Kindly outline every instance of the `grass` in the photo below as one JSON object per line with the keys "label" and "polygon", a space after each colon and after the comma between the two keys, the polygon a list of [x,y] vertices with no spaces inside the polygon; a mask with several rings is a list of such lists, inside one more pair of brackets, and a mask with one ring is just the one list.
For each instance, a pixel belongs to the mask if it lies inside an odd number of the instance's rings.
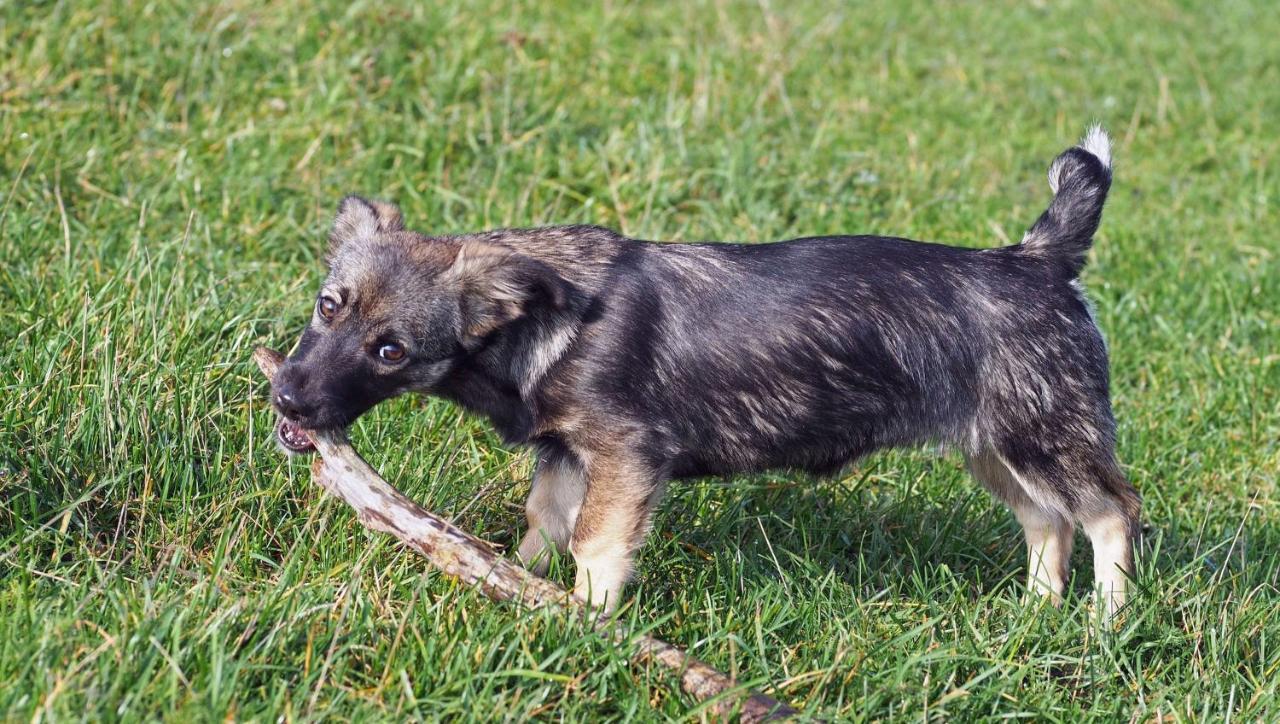
{"label": "grass", "polygon": [[[1274,720],[1280,716],[1280,175],[1280,71],[1274,50],[1280,19],[1269,2],[874,3],[833,9],[813,2],[569,5],[317,3],[304,10],[239,0],[204,4],[69,1],[0,4],[0,552],[0,719],[690,719],[700,711],[665,672],[631,669],[624,652],[552,614],[516,612],[442,578],[309,485],[305,465],[285,462],[269,445],[270,418],[248,353],[258,342],[288,347],[308,316],[328,219],[341,193],[356,191],[400,200],[412,225],[437,232],[564,222],[602,223],[645,238],[763,240],[824,233],[878,232],[980,247],[1014,241],[1047,203],[1046,164],[1096,118],[1116,136],[1117,180],[1085,279],[1111,343],[1121,457],[1147,503],[1138,595],[1116,632],[1099,632],[1088,620],[1088,546],[1078,546],[1074,594],[1060,611],[1020,602],[1023,554],[1013,518],[969,480],[956,459],[918,450],[877,455],[826,481],[779,473],[676,485],[662,508],[626,616],[720,667],[826,720]],[[373,411],[353,431],[360,448],[411,495],[503,546],[517,541],[531,463],[520,451],[503,449],[486,425],[439,401],[398,400]],[[562,560],[551,575],[571,583],[571,564]]]}

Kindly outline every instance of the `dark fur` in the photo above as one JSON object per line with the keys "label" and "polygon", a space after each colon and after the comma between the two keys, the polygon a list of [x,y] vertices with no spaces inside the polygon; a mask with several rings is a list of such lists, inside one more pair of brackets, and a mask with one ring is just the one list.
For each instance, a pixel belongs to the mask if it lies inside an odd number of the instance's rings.
{"label": "dark fur", "polygon": [[[1091,152],[1074,147],[1058,158],[1050,173],[1057,195],[1020,245],[979,251],[876,236],[817,237],[762,245],[652,243],[586,225],[444,237],[405,232],[395,207],[348,197],[335,222],[328,293],[342,296],[343,312],[330,324],[317,316],[278,377],[277,388],[295,403],[285,411],[305,427],[345,426],[378,401],[409,390],[437,394],[488,417],[508,443],[531,444],[540,451],[540,467],[587,480],[581,514],[568,521],[576,555],[590,539],[619,535],[626,564],[640,543],[665,479],[786,467],[828,473],[878,448],[942,441],[977,459],[986,455],[1014,472],[1008,483],[982,480],[1013,505],[1030,506],[1050,520],[1082,522],[1115,515],[1132,531],[1140,503],[1113,458],[1114,426],[1109,402],[1107,350],[1077,283],[1110,183],[1110,168]],[[370,351],[387,338],[406,344],[409,362],[382,364]],[[547,533],[558,546],[571,543],[561,534]]]}

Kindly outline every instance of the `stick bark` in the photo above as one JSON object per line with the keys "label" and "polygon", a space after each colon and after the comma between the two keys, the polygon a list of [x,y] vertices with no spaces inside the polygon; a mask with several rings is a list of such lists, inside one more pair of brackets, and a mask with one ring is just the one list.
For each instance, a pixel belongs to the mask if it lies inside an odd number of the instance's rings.
{"label": "stick bark", "polygon": [[[591,613],[560,586],[534,575],[495,552],[489,544],[422,508],[387,482],[355,451],[342,431],[308,431],[319,455],[312,465],[313,481],[355,509],[359,521],[369,529],[391,534],[443,572],[478,588],[492,600],[516,602],[529,607],[558,606],[585,618]],[[642,664],[657,663],[678,673],[683,690],[701,701],[711,701],[711,711],[722,719],[737,715],[746,723],[791,717],[798,712],[774,699],[741,686],[731,678],[672,645],[646,634],[635,637],[622,625],[604,617],[594,619],[597,630],[622,644],[631,639],[634,645],[633,660]],[[262,373],[272,380],[284,357],[279,352],[260,346],[252,355]]]}

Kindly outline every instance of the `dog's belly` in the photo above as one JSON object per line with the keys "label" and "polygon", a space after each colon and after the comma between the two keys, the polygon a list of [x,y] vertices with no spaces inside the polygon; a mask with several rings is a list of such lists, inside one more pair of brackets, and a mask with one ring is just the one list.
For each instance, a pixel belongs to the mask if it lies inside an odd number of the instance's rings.
{"label": "dog's belly", "polygon": [[733,419],[703,417],[704,424],[684,428],[685,436],[673,446],[681,451],[673,460],[673,476],[690,477],[757,472],[774,469],[801,470],[821,475],[831,474],[861,457],[883,448],[915,444],[940,435],[932,421],[906,409],[889,404],[877,405],[874,413],[853,404],[844,406],[837,404],[796,417],[779,416],[771,419],[756,416]]}
{"label": "dog's belly", "polygon": [[685,478],[759,472],[778,469],[800,470],[818,475],[830,475],[857,459],[875,450],[877,446],[870,444],[836,444],[826,441],[823,445],[797,446],[786,450],[764,451],[737,451],[721,455],[716,450],[705,450],[678,456],[672,474],[676,478]]}

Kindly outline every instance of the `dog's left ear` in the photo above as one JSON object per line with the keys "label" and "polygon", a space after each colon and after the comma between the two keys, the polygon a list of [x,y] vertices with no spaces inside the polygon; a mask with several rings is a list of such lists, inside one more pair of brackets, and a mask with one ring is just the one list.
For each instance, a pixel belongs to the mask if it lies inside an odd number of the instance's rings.
{"label": "dog's left ear", "polygon": [[494,330],[525,315],[538,306],[559,310],[568,307],[572,286],[546,264],[503,247],[481,242],[467,242],[462,244],[448,273],[461,283],[464,335],[474,338],[482,337]]}
{"label": "dog's left ear", "polygon": [[354,195],[348,195],[340,201],[329,236],[331,252],[335,252],[345,243],[358,238],[371,236],[381,233],[404,230],[403,217],[398,207],[393,203],[367,199]]}

